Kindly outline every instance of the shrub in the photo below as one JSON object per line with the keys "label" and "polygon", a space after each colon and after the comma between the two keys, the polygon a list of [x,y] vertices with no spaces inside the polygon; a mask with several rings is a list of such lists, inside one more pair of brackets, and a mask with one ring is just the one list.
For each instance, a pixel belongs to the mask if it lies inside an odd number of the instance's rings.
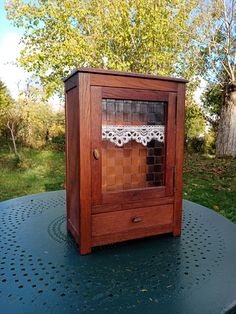
{"label": "shrub", "polygon": [[65,151],[65,134],[59,134],[61,135],[54,136],[51,141],[51,145],[52,149],[59,151]]}

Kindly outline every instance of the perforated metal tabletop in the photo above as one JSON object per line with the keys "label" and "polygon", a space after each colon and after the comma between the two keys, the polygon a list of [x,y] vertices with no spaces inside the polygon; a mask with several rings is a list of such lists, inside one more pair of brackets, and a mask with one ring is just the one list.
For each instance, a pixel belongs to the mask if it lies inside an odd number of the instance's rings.
{"label": "perforated metal tabletop", "polygon": [[183,222],[183,231],[180,239],[169,236],[154,237],[101,247],[93,250],[92,254],[85,256],[80,256],[75,243],[66,230],[65,191],[58,191],[23,197],[0,203],[0,313],[143,313],[202,313],[225,313],[236,307],[236,225],[211,210],[188,201],[184,201]]}

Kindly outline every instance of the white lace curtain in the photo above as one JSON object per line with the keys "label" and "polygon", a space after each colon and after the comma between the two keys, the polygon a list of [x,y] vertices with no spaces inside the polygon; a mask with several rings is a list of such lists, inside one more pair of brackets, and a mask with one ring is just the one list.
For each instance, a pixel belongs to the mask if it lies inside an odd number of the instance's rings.
{"label": "white lace curtain", "polygon": [[145,146],[152,140],[157,140],[160,142],[164,142],[165,132],[165,127],[162,125],[137,125],[139,126],[129,125],[124,126],[122,125],[102,125],[102,140],[108,140],[113,143],[119,147],[121,147],[125,144],[134,139],[138,143],[140,143]]}

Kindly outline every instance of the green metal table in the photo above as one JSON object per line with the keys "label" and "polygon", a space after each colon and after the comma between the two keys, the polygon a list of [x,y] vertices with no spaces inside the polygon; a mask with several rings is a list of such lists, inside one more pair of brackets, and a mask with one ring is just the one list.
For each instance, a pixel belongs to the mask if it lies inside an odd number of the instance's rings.
{"label": "green metal table", "polygon": [[175,238],[170,235],[154,237],[101,247],[94,249],[92,254],[85,256],[80,256],[75,243],[66,230],[65,191],[58,191],[22,197],[0,203],[0,297],[1,313],[137,313],[148,313],[213,314],[229,312],[236,307],[236,226],[228,220],[209,209],[188,201],[184,201],[182,237]]}

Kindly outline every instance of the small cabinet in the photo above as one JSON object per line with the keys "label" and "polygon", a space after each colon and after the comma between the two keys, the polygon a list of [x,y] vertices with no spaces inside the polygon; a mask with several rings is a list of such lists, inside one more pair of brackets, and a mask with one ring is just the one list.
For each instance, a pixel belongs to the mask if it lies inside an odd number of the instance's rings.
{"label": "small cabinet", "polygon": [[67,227],[72,234],[79,246],[81,255],[90,253],[92,247],[105,244],[154,235],[164,233],[172,233],[176,236],[180,236],[181,228],[182,198],[182,175],[183,153],[185,88],[187,80],[123,72],[83,68],[75,71],[65,79],[66,105],[66,142],[67,172],[66,179],[67,201]]}

